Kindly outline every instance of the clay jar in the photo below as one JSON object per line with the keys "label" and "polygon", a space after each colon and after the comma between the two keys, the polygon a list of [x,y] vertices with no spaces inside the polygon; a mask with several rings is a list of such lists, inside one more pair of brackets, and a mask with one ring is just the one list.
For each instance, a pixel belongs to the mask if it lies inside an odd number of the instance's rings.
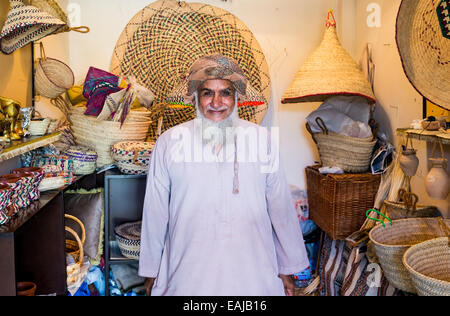
{"label": "clay jar", "polygon": [[414,149],[406,149],[404,150],[403,150],[399,159],[399,161],[400,167],[405,175],[411,177],[415,175],[417,171],[419,165],[419,161],[416,152],[418,152]]}
{"label": "clay jar", "polygon": [[431,168],[425,179],[425,187],[428,194],[431,198],[442,200],[446,199],[447,195],[449,194],[450,188],[450,180],[448,175],[446,171],[447,164],[447,160],[442,158],[428,158],[431,163]]}

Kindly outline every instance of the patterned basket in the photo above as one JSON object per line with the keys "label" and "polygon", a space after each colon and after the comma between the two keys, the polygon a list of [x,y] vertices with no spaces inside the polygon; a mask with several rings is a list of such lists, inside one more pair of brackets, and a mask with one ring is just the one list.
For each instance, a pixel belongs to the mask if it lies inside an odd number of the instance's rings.
{"label": "patterned basket", "polygon": [[0,184],[6,184],[12,186],[13,193],[11,197],[11,201],[15,209],[16,214],[20,208],[28,206],[30,202],[27,195],[23,194],[23,192],[29,192],[29,188],[27,183],[25,179],[17,175],[9,174],[0,176]]}
{"label": "patterned basket", "polygon": [[33,188],[30,193],[30,196],[29,194],[30,199],[34,201],[39,200],[40,196],[40,193],[38,189],[39,185],[41,182],[44,176],[44,169],[37,167],[25,167],[23,168],[15,169],[11,171],[11,173],[16,174],[26,173],[30,173],[34,175],[33,182]]}
{"label": "patterned basket", "polygon": [[64,156],[65,155],[69,157],[73,160],[73,173],[76,175],[90,174],[94,172],[96,168],[96,164],[98,156],[96,152],[85,147],[79,146],[73,146],[64,152]]}
{"label": "patterned basket", "polygon": [[8,185],[0,185],[0,225],[6,224],[9,220],[9,213],[8,215],[7,207],[10,203],[10,198],[13,192],[10,186]]}
{"label": "patterned basket", "polygon": [[139,175],[147,175],[148,168],[148,164],[149,160],[148,160],[147,164],[138,164],[136,163],[131,160],[129,161],[120,161],[115,163],[120,171],[124,174]]}
{"label": "patterned basket", "polygon": [[66,184],[66,180],[65,177],[61,176],[58,176],[54,177],[44,177],[40,184],[38,188],[40,192],[42,192],[57,189],[62,187]]}
{"label": "patterned basket", "polygon": [[139,259],[141,230],[142,221],[135,222],[125,223],[120,225],[115,228],[115,232],[116,238],[121,254],[125,257],[133,259]]}
{"label": "patterned basket", "polygon": [[111,151],[112,158],[116,161],[132,161],[141,158],[149,158],[155,144],[154,142],[125,141],[126,142],[121,142],[117,143],[112,146]]}

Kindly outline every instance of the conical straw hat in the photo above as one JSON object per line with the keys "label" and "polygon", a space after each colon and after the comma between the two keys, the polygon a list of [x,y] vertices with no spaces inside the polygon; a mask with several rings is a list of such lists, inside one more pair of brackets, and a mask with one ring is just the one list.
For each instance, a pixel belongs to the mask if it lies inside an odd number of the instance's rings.
{"label": "conical straw hat", "polygon": [[285,91],[281,103],[315,102],[322,101],[334,95],[357,95],[362,96],[368,99],[370,103],[375,103],[375,97],[368,81],[359,67],[346,50],[342,46],[339,41],[336,31],[336,23],[333,16],[332,11],[329,11],[324,37],[320,45],[307,59],[297,73],[289,88]]}
{"label": "conical straw hat", "polygon": [[450,110],[450,0],[403,0],[400,6],[397,18],[396,31],[396,40],[404,71],[407,77],[416,90],[427,99],[444,108]]}
{"label": "conical straw hat", "polygon": [[3,53],[10,54],[16,50],[32,42],[40,39],[55,32],[67,23],[55,18],[33,6],[29,6],[24,4],[23,0],[10,0],[10,9],[7,18],[0,35],[0,48]]}

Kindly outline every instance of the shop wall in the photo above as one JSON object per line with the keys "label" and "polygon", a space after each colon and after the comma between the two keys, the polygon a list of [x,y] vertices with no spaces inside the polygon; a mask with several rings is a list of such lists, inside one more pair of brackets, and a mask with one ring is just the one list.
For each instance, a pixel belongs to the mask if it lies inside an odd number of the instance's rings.
{"label": "shop wall", "polygon": [[[316,103],[281,105],[280,100],[300,66],[319,44],[322,38],[328,9],[333,8],[338,24],[338,33],[344,47],[355,57],[355,0],[283,0],[279,1],[267,0],[198,0],[186,2],[200,2],[220,7],[232,13],[242,20],[253,33],[264,51],[270,70],[272,85],[272,97],[269,110],[262,124],[266,126],[275,126],[280,127],[281,153],[289,183],[303,189],[306,188],[304,170],[306,166],[313,164],[318,157],[314,144],[304,126],[306,116],[320,105]],[[86,35],[73,32],[48,37],[44,41],[48,56],[65,60],[73,69],[77,83],[82,83],[90,66],[109,69],[111,58],[116,42],[127,23],[137,12],[153,1],[146,0],[95,0],[68,0],[60,2],[65,7],[74,25],[88,25],[92,31]]]}
{"label": "shop wall", "polygon": [[[422,97],[412,86],[403,72],[402,66],[395,39],[395,31],[396,19],[401,0],[357,0],[356,5],[356,35],[355,40],[356,54],[364,64],[364,49],[369,42],[373,50],[373,60],[375,64],[375,74],[374,91],[378,101],[375,113],[375,118],[381,125],[381,129],[394,145],[405,143],[403,138],[395,136],[395,129],[408,127],[412,121],[423,117]],[[443,201],[430,199],[425,190],[424,181],[429,167],[427,160],[431,153],[431,148],[423,141],[414,140],[413,143],[418,152],[420,163],[418,172],[412,180],[412,191],[419,195],[419,204],[437,205],[445,217],[450,217],[450,197]],[[449,146],[445,146],[446,158],[450,159]]]}

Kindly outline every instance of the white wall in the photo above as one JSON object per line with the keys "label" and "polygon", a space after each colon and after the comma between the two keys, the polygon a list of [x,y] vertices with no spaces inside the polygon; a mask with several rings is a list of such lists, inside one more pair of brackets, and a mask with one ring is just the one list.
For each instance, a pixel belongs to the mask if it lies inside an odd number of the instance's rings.
{"label": "white wall", "polygon": [[[421,119],[423,115],[422,97],[411,85],[403,71],[402,66],[395,39],[395,25],[398,9],[402,0],[357,0],[356,5],[356,53],[359,57],[363,56],[363,51],[367,43],[371,43],[373,50],[373,58],[375,65],[375,82],[374,87],[377,104],[375,115],[376,120],[381,124],[381,130],[387,134],[393,144],[404,143],[404,138],[395,137],[395,129],[408,127],[414,119]],[[418,195],[420,204],[437,205],[444,216],[450,217],[450,196],[444,201],[431,199],[425,191],[424,180],[429,168],[427,161],[431,151],[425,142],[414,140],[413,145],[417,149],[420,162],[419,169],[416,176],[412,178],[412,191]],[[379,4],[380,14],[380,22],[379,27],[369,27],[372,23],[367,24],[367,17],[372,15],[376,11],[367,12],[368,5]],[[449,159],[449,146],[445,146],[447,159]]]}
{"label": "white wall", "polygon": [[[253,33],[263,50],[269,65],[272,84],[272,97],[269,110],[262,124],[266,126],[280,126],[281,152],[289,183],[306,189],[304,171],[305,167],[314,163],[318,156],[311,138],[304,128],[305,117],[320,105],[312,103],[281,105],[280,100],[300,66],[309,55],[319,44],[323,35],[327,12],[330,7],[334,10],[338,25],[338,32],[343,45],[353,56],[355,52],[355,0],[281,0],[277,1],[271,0],[200,0],[191,2],[200,2],[220,7],[232,13],[242,20]],[[89,26],[92,31],[86,35],[73,32],[47,37],[44,42],[48,56],[66,61],[74,71],[77,83],[82,83],[90,66],[109,70],[111,58],[116,42],[125,26],[134,15],[152,1],[146,0],[65,0],[60,2],[63,7],[68,6],[68,16],[77,16],[73,4],[78,4],[80,9],[80,24]]]}

